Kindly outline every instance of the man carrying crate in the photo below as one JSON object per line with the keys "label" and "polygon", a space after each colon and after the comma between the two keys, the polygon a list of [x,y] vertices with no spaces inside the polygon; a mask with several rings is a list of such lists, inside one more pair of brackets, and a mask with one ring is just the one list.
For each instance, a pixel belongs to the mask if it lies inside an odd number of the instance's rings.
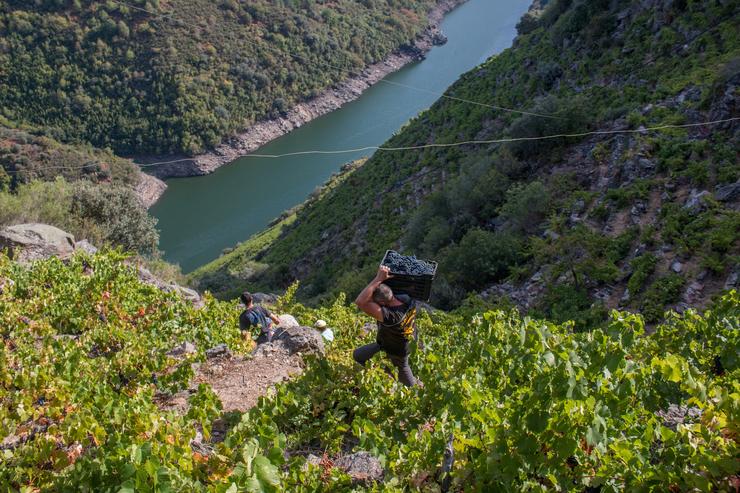
{"label": "man carrying crate", "polygon": [[378,330],[376,342],[357,348],[353,353],[353,357],[359,364],[363,365],[378,352],[382,350],[386,353],[391,361],[398,369],[398,380],[407,386],[421,385],[420,381],[414,377],[408,361],[410,340],[414,337],[415,327],[415,319],[417,310],[416,303],[409,297],[404,295],[394,296],[392,290],[383,282],[392,277],[388,266],[381,265],[374,279],[364,288],[355,301],[359,309],[376,319],[378,324]]}

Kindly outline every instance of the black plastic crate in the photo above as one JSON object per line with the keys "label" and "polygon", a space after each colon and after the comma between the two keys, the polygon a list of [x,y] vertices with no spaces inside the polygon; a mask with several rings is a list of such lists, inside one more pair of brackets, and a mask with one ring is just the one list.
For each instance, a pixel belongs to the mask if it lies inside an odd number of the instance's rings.
{"label": "black plastic crate", "polygon": [[[434,266],[434,270],[432,274],[428,275],[414,275],[402,274],[391,271],[392,277],[384,282],[393,290],[395,294],[406,294],[412,298],[422,301],[428,302],[430,298],[432,283],[436,274],[437,262],[424,260]],[[380,264],[384,265],[389,252],[393,252],[393,250],[387,250]]]}

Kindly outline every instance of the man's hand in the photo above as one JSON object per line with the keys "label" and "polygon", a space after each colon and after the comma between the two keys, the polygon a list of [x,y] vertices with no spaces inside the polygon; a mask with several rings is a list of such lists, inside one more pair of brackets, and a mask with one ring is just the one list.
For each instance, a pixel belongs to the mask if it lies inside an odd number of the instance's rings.
{"label": "man's hand", "polygon": [[378,270],[377,274],[376,275],[376,279],[380,281],[381,283],[390,278],[393,277],[390,273],[390,269],[388,266],[382,265],[381,265]]}

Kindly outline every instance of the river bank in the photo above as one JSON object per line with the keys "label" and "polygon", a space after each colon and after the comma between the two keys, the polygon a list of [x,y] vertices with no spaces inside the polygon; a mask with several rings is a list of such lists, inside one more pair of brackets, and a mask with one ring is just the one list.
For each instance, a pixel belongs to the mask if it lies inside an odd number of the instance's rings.
{"label": "river bank", "polygon": [[[433,46],[446,43],[446,38],[441,32],[439,25],[444,15],[468,0],[441,0],[428,16],[429,24],[412,45],[401,48],[381,62],[368,66],[359,76],[349,78],[333,87],[327,89],[311,100],[298,104],[287,112],[285,116],[256,123],[237,135],[227,139],[211,151],[192,157],[180,155],[138,157],[133,160],[138,164],[149,164],[161,161],[170,162],[149,168],[146,172],[160,179],[205,175],[213,172],[218,168],[319,117],[336,110],[347,103],[356,100],[366,90],[388,75],[415,61],[422,59]],[[158,187],[159,194],[149,205],[153,204],[165,190]]]}

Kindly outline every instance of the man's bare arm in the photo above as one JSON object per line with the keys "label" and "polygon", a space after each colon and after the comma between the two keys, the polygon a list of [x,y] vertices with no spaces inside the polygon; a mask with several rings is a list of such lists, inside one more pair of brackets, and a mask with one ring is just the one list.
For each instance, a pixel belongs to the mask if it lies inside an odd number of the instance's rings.
{"label": "man's bare arm", "polygon": [[356,298],[355,303],[359,309],[377,320],[382,322],[383,318],[382,311],[380,305],[376,303],[372,300],[372,294],[377,287],[386,280],[391,277],[389,268],[381,265],[375,277],[360,293]]}

